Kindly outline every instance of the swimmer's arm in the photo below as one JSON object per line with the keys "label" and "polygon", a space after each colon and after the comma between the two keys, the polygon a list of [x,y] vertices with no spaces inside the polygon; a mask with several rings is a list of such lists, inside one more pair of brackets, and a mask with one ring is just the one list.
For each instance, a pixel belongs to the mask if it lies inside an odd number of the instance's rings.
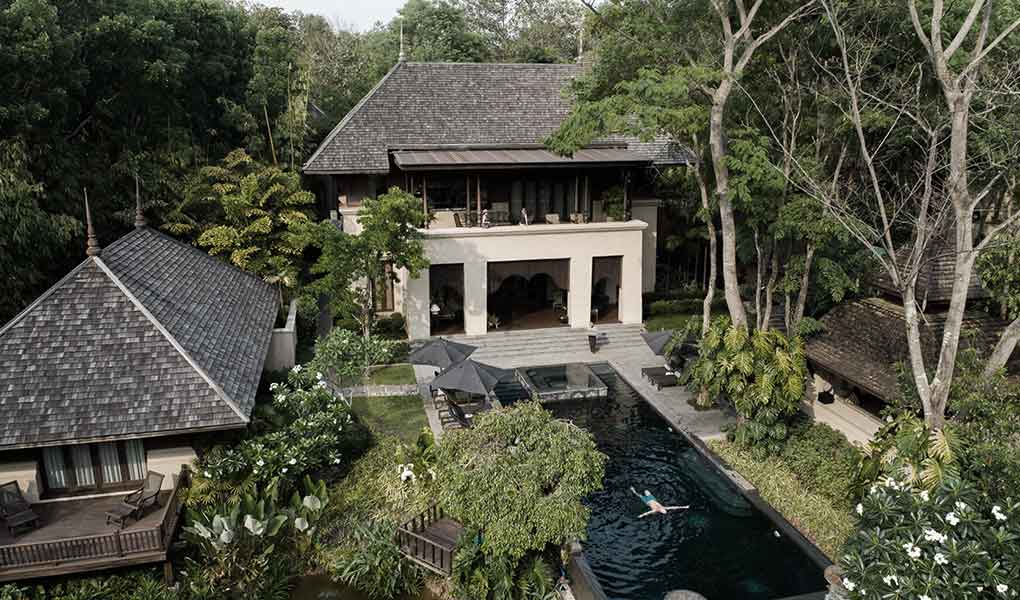
{"label": "swimmer's arm", "polygon": [[657,511],[653,510],[650,510],[643,513],[637,518],[643,518],[650,515],[654,514]]}

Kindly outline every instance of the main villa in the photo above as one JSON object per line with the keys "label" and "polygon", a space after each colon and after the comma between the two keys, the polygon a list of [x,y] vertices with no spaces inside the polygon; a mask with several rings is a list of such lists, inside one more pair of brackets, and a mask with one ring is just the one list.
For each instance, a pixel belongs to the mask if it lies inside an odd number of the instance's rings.
{"label": "main villa", "polygon": [[667,140],[645,142],[621,136],[598,141],[565,158],[546,149],[541,141],[557,129],[570,112],[569,84],[584,68],[575,64],[511,64],[417,63],[401,61],[342,119],[302,168],[318,190],[320,211],[339,220],[345,232],[358,233],[357,213],[364,200],[395,186],[416,196],[432,219],[423,231],[430,268],[415,279],[406,278],[377,292],[379,310],[404,312],[411,339],[451,333],[484,334],[489,331],[561,326],[587,327],[592,323],[641,323],[641,293],[654,289],[659,205],[653,186],[655,168],[687,164],[687,150]]}

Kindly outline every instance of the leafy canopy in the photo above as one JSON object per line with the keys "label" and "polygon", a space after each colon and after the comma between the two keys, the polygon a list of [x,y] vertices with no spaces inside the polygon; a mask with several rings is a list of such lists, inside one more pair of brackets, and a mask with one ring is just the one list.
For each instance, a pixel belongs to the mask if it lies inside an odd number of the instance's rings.
{"label": "leafy canopy", "polygon": [[473,428],[449,433],[442,438],[437,453],[439,500],[446,510],[468,528],[482,531],[482,550],[489,556],[503,556],[516,561],[530,551],[543,550],[547,544],[561,544],[584,537],[589,514],[581,499],[601,488],[606,458],[597,448],[591,434],[571,423],[556,419],[537,402],[527,402],[512,408],[478,415]]}

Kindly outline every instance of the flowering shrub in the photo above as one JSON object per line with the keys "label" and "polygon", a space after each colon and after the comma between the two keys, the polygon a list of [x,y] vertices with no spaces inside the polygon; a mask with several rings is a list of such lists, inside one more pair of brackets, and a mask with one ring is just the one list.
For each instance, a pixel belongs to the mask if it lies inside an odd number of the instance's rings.
{"label": "flowering shrub", "polygon": [[345,452],[357,448],[365,436],[363,428],[352,420],[350,408],[345,400],[333,394],[321,373],[313,373],[299,365],[290,370],[286,382],[270,384],[273,406],[283,424],[266,433],[246,439],[231,447],[218,446],[200,459],[194,485],[200,493],[215,500],[217,494],[201,493],[221,489],[236,501],[240,499],[240,492],[258,487],[270,491],[289,489],[304,475],[342,462]]}
{"label": "flowering shrub", "polygon": [[1004,501],[997,504],[968,484],[952,478],[933,490],[919,490],[890,478],[872,486],[855,510],[860,519],[859,530],[849,542],[842,563],[844,586],[854,599],[901,599],[935,600],[952,598],[956,600],[1017,598],[1020,584],[1020,502]]}

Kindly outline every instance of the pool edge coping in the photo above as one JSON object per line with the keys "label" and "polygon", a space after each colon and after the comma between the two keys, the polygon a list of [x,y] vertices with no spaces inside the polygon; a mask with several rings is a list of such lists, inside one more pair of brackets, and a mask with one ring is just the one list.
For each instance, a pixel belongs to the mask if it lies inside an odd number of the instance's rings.
{"label": "pool edge coping", "polygon": [[682,434],[701,455],[726,476],[726,480],[750,502],[761,511],[788,537],[805,552],[818,567],[822,570],[834,564],[830,558],[762,497],[754,484],[742,476],[710,448],[702,438],[690,432],[681,424],[668,415],[654,402],[648,399],[632,381],[609,360],[598,361],[610,365],[617,374],[632,388],[668,423],[677,431]]}

